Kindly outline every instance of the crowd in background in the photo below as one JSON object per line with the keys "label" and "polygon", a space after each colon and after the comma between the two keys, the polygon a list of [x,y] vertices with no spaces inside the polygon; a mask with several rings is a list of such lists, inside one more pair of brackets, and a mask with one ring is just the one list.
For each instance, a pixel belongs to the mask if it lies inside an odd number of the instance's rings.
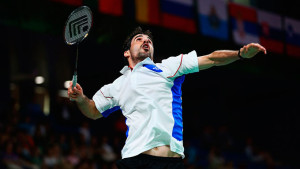
{"label": "crowd in background", "polygon": [[[121,115],[114,122],[113,127],[102,129],[110,132],[103,132],[91,125],[90,121],[85,117],[80,119],[75,123],[70,122],[68,106],[62,106],[61,110],[58,114],[63,118],[60,119],[56,116],[44,116],[38,105],[28,105],[28,107],[19,110],[13,103],[9,111],[1,115],[0,126],[0,169],[116,169],[115,161],[121,159],[121,150],[125,140],[126,125]],[[255,145],[255,141],[250,137],[246,139],[237,139],[237,136],[233,136],[227,125],[215,126],[207,126],[196,130],[200,132],[197,137],[184,136],[185,152],[184,164],[186,169],[292,169],[291,167],[283,163],[278,159],[275,160],[270,153]]]}

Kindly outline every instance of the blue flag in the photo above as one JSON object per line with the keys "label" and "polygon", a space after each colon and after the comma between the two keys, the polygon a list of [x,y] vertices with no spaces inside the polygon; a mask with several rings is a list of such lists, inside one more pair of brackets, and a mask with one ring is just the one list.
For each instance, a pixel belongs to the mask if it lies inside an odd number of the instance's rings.
{"label": "blue flag", "polygon": [[201,34],[208,36],[213,37],[224,40],[228,40],[229,35],[228,30],[228,18],[226,2],[223,0],[198,0],[198,7],[199,22],[200,26],[199,26]]}

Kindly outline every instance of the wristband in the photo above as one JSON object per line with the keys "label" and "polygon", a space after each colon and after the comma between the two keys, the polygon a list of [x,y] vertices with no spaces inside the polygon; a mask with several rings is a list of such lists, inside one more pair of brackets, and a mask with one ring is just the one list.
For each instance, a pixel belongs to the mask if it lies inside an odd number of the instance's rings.
{"label": "wristband", "polygon": [[240,48],[238,52],[238,57],[242,60],[246,59],[244,58],[240,55]]}

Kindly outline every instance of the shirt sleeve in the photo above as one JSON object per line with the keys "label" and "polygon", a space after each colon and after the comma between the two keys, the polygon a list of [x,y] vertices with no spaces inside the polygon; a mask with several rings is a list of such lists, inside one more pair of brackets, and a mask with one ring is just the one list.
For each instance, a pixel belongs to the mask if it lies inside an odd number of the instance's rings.
{"label": "shirt sleeve", "polygon": [[120,109],[119,105],[118,107],[117,104],[117,103],[111,94],[110,89],[111,91],[112,85],[110,84],[103,86],[101,89],[96,92],[92,99],[95,103],[96,107],[101,114],[105,117],[106,117],[111,114],[111,113]]}
{"label": "shirt sleeve", "polygon": [[162,61],[161,66],[165,67],[168,71],[168,78],[175,78],[183,75],[186,74],[192,73],[199,72],[198,62],[197,55],[196,51],[193,51],[187,54],[183,54],[173,57],[169,57],[169,58]]}

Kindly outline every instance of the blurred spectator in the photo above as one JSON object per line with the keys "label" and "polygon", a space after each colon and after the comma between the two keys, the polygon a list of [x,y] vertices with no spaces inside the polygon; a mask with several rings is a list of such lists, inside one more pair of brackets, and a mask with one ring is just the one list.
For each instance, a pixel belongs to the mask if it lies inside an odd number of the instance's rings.
{"label": "blurred spectator", "polygon": [[32,150],[32,155],[31,162],[37,166],[41,167],[43,162],[43,155],[39,147],[34,147],[33,152]]}
{"label": "blurred spectator", "polygon": [[[76,126],[80,121],[70,123],[67,125],[63,125],[50,116],[45,121],[44,117],[36,117],[34,122],[29,112],[21,115],[17,109],[13,109],[10,115],[0,116],[6,118],[0,120],[0,169],[83,169],[87,168],[92,169],[116,169],[115,161],[121,158],[121,150],[126,138],[125,135],[127,128],[123,117],[117,118],[113,130],[117,130],[114,135],[109,137],[102,132],[92,133],[90,125],[87,121],[82,122],[80,127]],[[285,169],[286,167],[278,166],[278,162],[274,160],[269,152],[261,149],[254,145],[252,137],[245,140],[234,140],[231,132],[227,126],[224,125],[219,127],[211,126],[205,126],[199,134],[195,134],[195,136],[201,135],[193,139],[186,139],[184,143],[185,145],[185,167],[188,169],[200,168],[201,169],[254,169],[258,168],[263,169]],[[237,146],[237,142],[247,142],[245,147]],[[245,152],[240,154],[237,152]]]}
{"label": "blurred spectator", "polygon": [[108,137],[107,136],[103,136],[101,139],[100,152],[102,161],[103,161],[102,167],[112,166],[113,162],[115,161],[117,156],[116,156],[115,152],[114,152],[112,147],[109,143],[108,141]]}
{"label": "blurred spectator", "polygon": [[218,128],[217,139],[217,145],[223,150],[228,150],[233,149],[233,139],[228,131],[228,127],[225,125],[223,125]]}
{"label": "blurred spectator", "polygon": [[59,139],[59,144],[62,151],[62,154],[66,154],[69,149],[69,144],[67,142],[67,136],[64,134],[60,134]]}
{"label": "blurred spectator", "polygon": [[39,167],[27,161],[22,159],[19,155],[18,153],[14,152],[14,144],[10,141],[8,141],[5,145],[5,151],[3,152],[1,152],[1,157],[3,162],[8,169],[21,169],[25,168],[30,169],[38,169]]}
{"label": "blurred spectator", "polygon": [[95,163],[90,160],[82,160],[76,167],[75,169],[97,169]]}
{"label": "blurred spectator", "polygon": [[36,124],[32,123],[31,118],[30,116],[26,116],[23,122],[19,123],[18,127],[23,130],[27,132],[29,135],[33,136],[35,132],[35,125]]}
{"label": "blurred spectator", "polygon": [[247,138],[246,143],[245,151],[246,155],[251,162],[258,163],[264,163],[271,167],[272,166],[279,165],[279,163],[274,161],[274,160],[269,152],[265,151],[264,151],[260,149],[256,146],[253,143],[253,139],[251,138]]}
{"label": "blurred spectator", "polygon": [[221,150],[214,146],[210,149],[209,156],[209,168],[212,169],[222,169],[223,166],[225,162],[225,160],[222,156],[220,151]]}
{"label": "blurred spectator", "polygon": [[34,150],[35,144],[33,138],[28,133],[22,129],[23,130],[19,130],[17,134],[17,143],[18,143],[17,147],[20,152],[19,156],[20,154],[24,159],[29,160],[31,159],[31,155],[33,148]]}
{"label": "blurred spectator", "polygon": [[222,165],[221,169],[235,169],[234,165],[232,161],[229,161],[225,162],[223,166]]}
{"label": "blurred spectator", "polygon": [[211,126],[205,126],[203,130],[203,134],[202,137],[204,148],[208,149],[212,147],[214,145],[216,145],[215,131],[213,127]]}
{"label": "blurred spectator", "polygon": [[192,166],[196,165],[197,159],[197,149],[194,145],[190,144],[192,143],[188,140],[184,142],[185,146],[184,145],[185,149],[186,161],[188,165],[194,165]]}
{"label": "blurred spectator", "polygon": [[[13,146],[14,148],[13,142],[10,140],[9,140],[5,143],[4,148],[4,152],[1,152],[1,157],[5,165],[9,168],[18,168],[18,166],[19,166],[21,162],[20,163],[20,159],[18,155],[13,151]],[[20,168],[22,167],[19,167],[19,169]]]}
{"label": "blurred spectator", "polygon": [[86,121],[84,121],[79,128],[79,132],[81,136],[82,140],[83,139],[82,141],[86,144],[90,144],[91,136],[91,134],[88,122]]}
{"label": "blurred spectator", "polygon": [[76,146],[72,146],[69,153],[67,155],[65,159],[65,162],[73,167],[70,168],[73,168],[77,165],[79,164],[80,160],[79,154]]}
{"label": "blurred spectator", "polygon": [[245,151],[246,155],[251,162],[263,162],[264,160],[263,154],[262,154],[256,146],[254,146],[253,141],[253,139],[251,138],[247,138],[246,143]]}
{"label": "blurred spectator", "polygon": [[60,146],[56,144],[52,145],[51,144],[48,150],[47,153],[44,157],[43,162],[46,168],[48,169],[52,169],[56,168],[60,165],[62,164],[62,158],[61,153]]}

